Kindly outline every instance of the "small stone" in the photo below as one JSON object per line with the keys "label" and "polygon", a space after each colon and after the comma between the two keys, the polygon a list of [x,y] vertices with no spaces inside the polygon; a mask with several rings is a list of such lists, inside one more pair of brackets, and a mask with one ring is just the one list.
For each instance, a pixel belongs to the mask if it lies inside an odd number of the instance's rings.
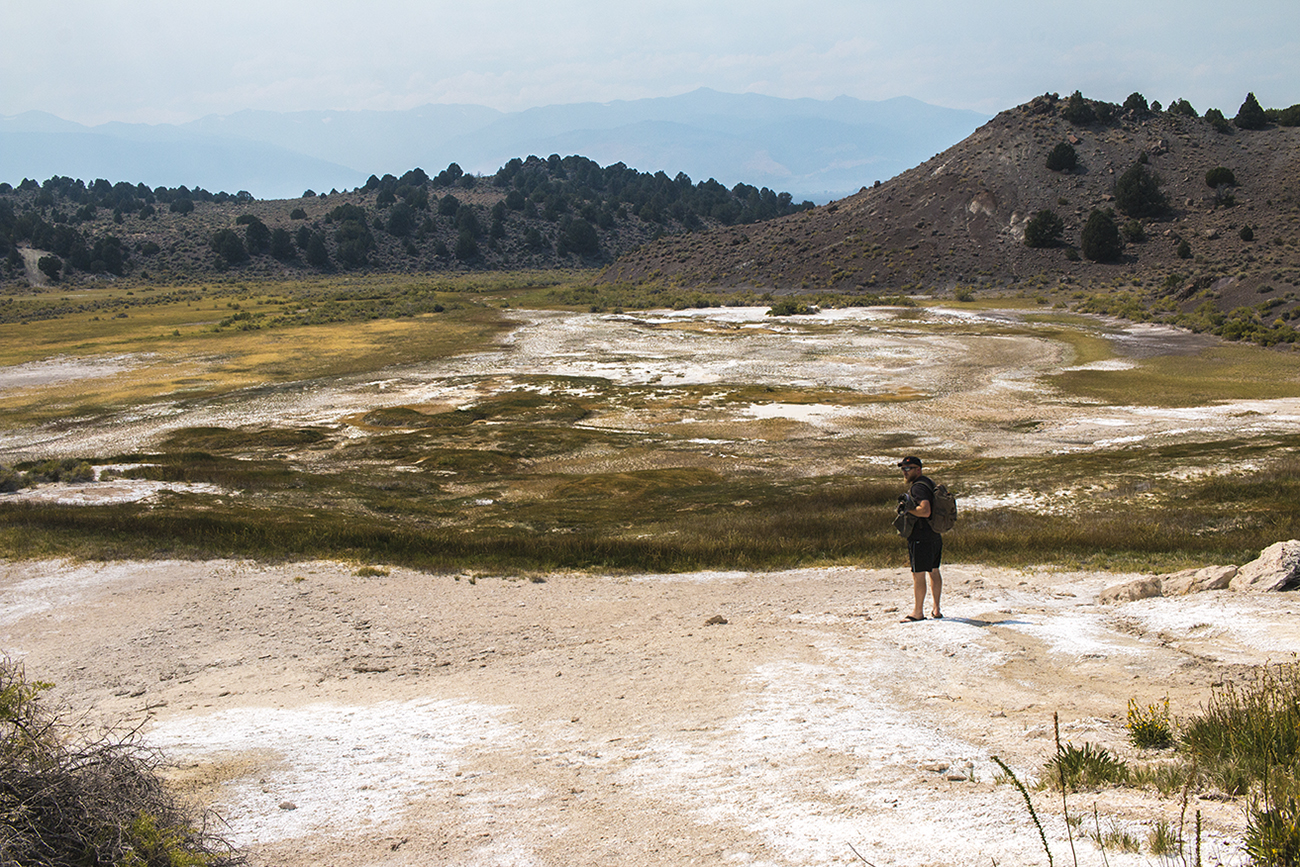
{"label": "small stone", "polygon": [[919,767],[923,770],[935,773],[941,773],[948,770],[950,764],[946,762],[932,762],[923,764]]}
{"label": "small stone", "polygon": [[721,615],[715,615],[705,620],[705,625],[723,625],[728,624],[729,621]]}
{"label": "small stone", "polygon": [[287,801],[282,801],[279,805],[279,809],[286,811],[296,810],[297,806],[294,802],[286,800]]}
{"label": "small stone", "polygon": [[958,772],[953,772],[946,775],[945,780],[953,782],[963,782],[968,781],[968,777],[964,773]]}

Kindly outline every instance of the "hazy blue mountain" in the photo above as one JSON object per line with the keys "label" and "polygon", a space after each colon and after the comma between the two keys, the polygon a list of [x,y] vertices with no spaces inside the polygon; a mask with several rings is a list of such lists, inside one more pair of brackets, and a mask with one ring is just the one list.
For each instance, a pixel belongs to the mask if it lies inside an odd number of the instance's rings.
{"label": "hazy blue mountain", "polygon": [[[427,105],[406,111],[309,111],[282,113],[248,110],[225,116],[209,116],[183,125],[183,129],[201,134],[230,136],[268,143],[327,162],[347,166],[363,173],[363,180],[371,174],[400,174],[414,167],[441,169],[454,160],[463,164],[466,158],[448,154],[443,146],[453,138],[488,125],[504,115],[495,109],[473,105]],[[440,163],[431,158],[436,150]],[[490,168],[494,172],[501,162]]]}
{"label": "hazy blue mountain", "polygon": [[90,128],[35,111],[0,120],[0,178],[15,184],[24,177],[46,178],[54,174],[173,185],[183,183],[234,192],[243,188],[262,198],[293,197],[306,189],[349,188],[361,184],[369,174],[400,173],[418,165],[432,174],[454,161],[467,171],[490,174],[512,157],[580,154],[605,165],[620,161],[643,171],[684,172],[696,181],[712,177],[730,186],[740,182],[769,187],[823,202],[893,176],[956,143],[989,118],[973,112],[941,108],[906,97],[874,102],[842,97],[830,100],[784,99],[753,94],[727,94],[703,88],[677,97],[546,106],[508,114],[475,105],[428,105],[406,111],[239,112],[178,125],[107,124]]}
{"label": "hazy blue mountain", "polygon": [[212,191],[249,191],[262,198],[298,197],[306,189],[350,188],[364,183],[368,174],[271,144],[235,137],[199,134],[171,125],[104,124],[93,128],[67,122],[45,113],[31,112],[0,120],[0,178],[16,186],[24,178],[43,180],[55,175],[69,176],[89,181],[102,177],[111,181],[145,182],[151,186],[199,186]]}

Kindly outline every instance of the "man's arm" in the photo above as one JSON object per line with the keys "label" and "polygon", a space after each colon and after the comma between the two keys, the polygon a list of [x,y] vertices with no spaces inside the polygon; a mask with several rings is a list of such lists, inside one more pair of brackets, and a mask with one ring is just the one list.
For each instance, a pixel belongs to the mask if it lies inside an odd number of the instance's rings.
{"label": "man's arm", "polygon": [[908,499],[916,504],[912,507],[907,509],[908,513],[920,518],[929,518],[931,515],[931,500],[927,497],[924,498],[915,496],[915,492],[918,490],[924,494],[932,494],[927,485],[923,481],[918,481],[909,492]]}

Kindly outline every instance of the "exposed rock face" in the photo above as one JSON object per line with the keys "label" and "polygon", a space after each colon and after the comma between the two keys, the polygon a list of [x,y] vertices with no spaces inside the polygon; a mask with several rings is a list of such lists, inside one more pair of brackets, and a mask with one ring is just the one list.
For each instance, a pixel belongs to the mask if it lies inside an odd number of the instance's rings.
{"label": "exposed rock face", "polygon": [[1103,604],[1110,604],[1162,596],[1162,582],[1160,577],[1154,576],[1108,587],[1101,592],[1098,597],[1098,601]]}
{"label": "exposed rock face", "polygon": [[1220,590],[1228,588],[1232,579],[1238,574],[1237,566],[1226,565],[1224,566],[1209,566],[1198,569],[1190,569],[1161,576],[1162,595],[1167,596],[1184,595],[1209,590]]}
{"label": "exposed rock face", "polygon": [[1262,551],[1259,558],[1241,567],[1236,576],[1231,580],[1230,588],[1235,591],[1276,591],[1300,588],[1300,540],[1290,540],[1273,544]]}

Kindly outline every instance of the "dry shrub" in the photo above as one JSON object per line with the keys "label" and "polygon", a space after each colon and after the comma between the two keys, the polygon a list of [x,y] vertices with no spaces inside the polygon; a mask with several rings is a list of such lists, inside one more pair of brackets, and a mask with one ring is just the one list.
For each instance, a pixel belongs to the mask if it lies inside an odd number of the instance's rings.
{"label": "dry shrub", "polygon": [[104,865],[131,867],[221,867],[245,863],[242,856],[205,826],[212,817],[200,815],[177,800],[164,786],[160,773],[161,755],[139,743],[134,733],[107,733],[91,743],[72,738],[68,727],[40,699],[49,684],[27,680],[22,666],[8,658],[0,658],[0,864],[40,865],[44,867],[82,867]]}

